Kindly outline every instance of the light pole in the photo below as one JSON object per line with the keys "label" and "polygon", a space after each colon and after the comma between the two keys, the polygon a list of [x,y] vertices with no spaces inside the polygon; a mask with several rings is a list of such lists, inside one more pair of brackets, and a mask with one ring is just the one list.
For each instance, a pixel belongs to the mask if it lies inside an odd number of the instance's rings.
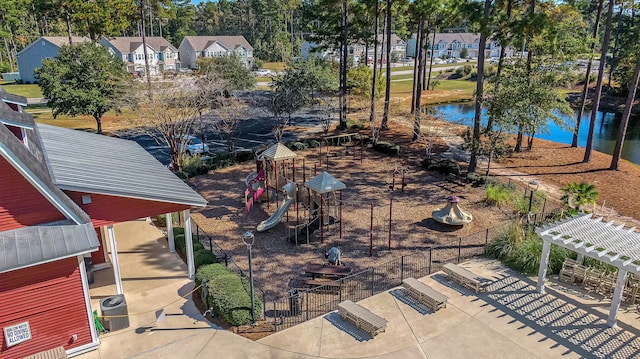
{"label": "light pole", "polygon": [[243,241],[247,247],[248,251],[249,274],[250,284],[250,292],[251,310],[251,314],[252,324],[256,324],[255,315],[254,292],[253,286],[252,263],[252,253],[251,248],[254,243],[255,237],[253,233],[247,230],[242,236]]}

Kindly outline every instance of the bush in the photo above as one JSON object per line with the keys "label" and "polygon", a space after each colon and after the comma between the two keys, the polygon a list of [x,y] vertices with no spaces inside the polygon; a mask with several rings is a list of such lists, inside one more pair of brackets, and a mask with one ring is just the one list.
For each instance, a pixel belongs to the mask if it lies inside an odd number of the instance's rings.
{"label": "bush", "polygon": [[425,159],[421,162],[421,166],[426,169],[436,171],[445,174],[452,174],[459,175],[461,171],[458,163],[453,160],[449,159],[444,159],[439,158],[435,159]]}
{"label": "bush", "polygon": [[459,77],[464,77],[468,76],[472,73],[473,69],[474,68],[470,65],[465,65],[461,67],[459,67],[455,70],[455,74]]}
{"label": "bush", "polygon": [[252,160],[255,158],[254,153],[251,151],[238,151],[240,152],[236,152],[235,157],[236,162],[239,163],[240,163]]}
{"label": "bush", "polygon": [[503,204],[508,202],[512,200],[514,194],[513,189],[507,186],[500,184],[490,184],[485,187],[485,191],[486,195],[485,202],[486,204],[500,207]]}
{"label": "bush", "polygon": [[[519,223],[513,222],[506,231],[495,238],[487,245],[486,252],[489,257],[498,259],[511,268],[527,275],[537,274],[542,250],[542,239],[531,230],[527,235]],[[549,270],[551,274],[558,274],[565,259],[570,258],[573,252],[558,246],[552,244],[549,260]]]}
{"label": "bush", "polygon": [[291,145],[291,149],[295,151],[307,150],[308,146],[306,143],[300,142],[296,142]]}
{"label": "bush", "polygon": [[211,264],[218,263],[218,261],[214,254],[210,252],[210,251],[203,248],[203,249],[194,252],[194,264],[196,269],[200,268],[201,266]]}
{"label": "bush", "polygon": [[380,141],[373,144],[373,149],[381,153],[386,154],[392,156],[398,156],[400,153],[400,146],[389,142],[384,141]]}
{"label": "bush", "polygon": [[[207,279],[207,302],[208,306],[212,307],[216,314],[223,317],[230,324],[236,326],[248,324],[251,322],[251,304],[249,290],[249,285],[247,280],[232,272],[222,264],[217,263],[201,266],[196,273],[196,284],[200,285],[203,279]],[[254,302],[256,318],[262,313],[262,304],[258,296],[255,296]]]}
{"label": "bush", "polygon": [[365,127],[365,122],[362,120],[355,120],[347,118],[347,128],[354,129],[364,129]]}
{"label": "bush", "polygon": [[312,139],[307,141],[308,145],[308,148],[316,148],[320,147],[320,142],[314,139]]}

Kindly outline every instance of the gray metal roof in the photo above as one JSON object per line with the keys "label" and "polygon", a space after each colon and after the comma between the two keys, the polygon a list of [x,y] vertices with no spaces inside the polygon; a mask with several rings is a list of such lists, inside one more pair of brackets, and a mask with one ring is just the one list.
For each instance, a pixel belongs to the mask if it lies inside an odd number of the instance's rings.
{"label": "gray metal roof", "polygon": [[134,141],[125,140],[52,126],[39,124],[38,128],[55,182],[61,189],[156,201],[204,207],[208,202],[176,176]]}
{"label": "gray metal roof", "polygon": [[261,153],[260,156],[264,156],[268,159],[276,161],[290,159],[297,157],[297,154],[291,150],[283,144],[279,142],[279,143],[273,145]]}
{"label": "gray metal roof", "polygon": [[312,178],[305,183],[305,186],[310,189],[322,194],[335,191],[346,189],[346,185],[328,173],[327,172],[323,172],[318,175]]}
{"label": "gray metal roof", "polygon": [[32,226],[0,232],[0,273],[74,256],[98,250],[99,245],[97,235],[91,222],[79,225],[75,224],[70,221],[65,221],[43,225]]}

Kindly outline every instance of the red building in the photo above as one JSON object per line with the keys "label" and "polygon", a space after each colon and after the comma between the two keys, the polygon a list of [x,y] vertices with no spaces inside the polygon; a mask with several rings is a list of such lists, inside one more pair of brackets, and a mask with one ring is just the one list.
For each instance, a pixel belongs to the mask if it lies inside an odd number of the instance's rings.
{"label": "red building", "polygon": [[[190,225],[189,210],[192,206],[205,206],[205,200],[134,142],[77,131],[36,124],[30,115],[21,111],[27,99],[7,94],[0,88],[0,329],[0,358],[19,358],[49,351],[62,351],[71,356],[95,349],[99,344],[91,305],[84,257],[91,257],[97,268],[113,268],[118,295],[122,293],[113,224],[145,217],[184,211],[186,226]],[[189,275],[194,276],[193,253],[191,249],[187,255]],[[111,258],[107,256],[105,242],[110,240]],[[173,251],[173,238],[168,238]]]}

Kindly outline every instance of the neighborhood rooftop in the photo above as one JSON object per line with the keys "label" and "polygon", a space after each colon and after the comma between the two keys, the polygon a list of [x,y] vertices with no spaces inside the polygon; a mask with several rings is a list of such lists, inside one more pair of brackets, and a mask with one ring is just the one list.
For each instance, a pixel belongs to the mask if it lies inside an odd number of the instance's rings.
{"label": "neighborhood rooftop", "polygon": [[[130,53],[134,51],[141,46],[142,42],[142,37],[110,37],[105,39],[110,43],[123,54]],[[146,37],[146,41],[147,45],[157,51],[163,51],[167,48],[170,48],[176,50],[167,40],[162,37]]]}
{"label": "neighborhood rooftop", "polygon": [[241,46],[247,49],[253,50],[253,48],[243,36],[186,36],[183,41],[188,41],[193,47],[197,51],[201,51],[209,47],[212,43],[217,42],[226,48],[231,51]]}
{"label": "neighborhood rooftop", "polygon": [[172,203],[176,203],[203,207],[208,203],[198,194],[135,142],[52,126],[46,125],[38,125],[39,130],[54,178],[55,183],[64,190],[77,191]]}

